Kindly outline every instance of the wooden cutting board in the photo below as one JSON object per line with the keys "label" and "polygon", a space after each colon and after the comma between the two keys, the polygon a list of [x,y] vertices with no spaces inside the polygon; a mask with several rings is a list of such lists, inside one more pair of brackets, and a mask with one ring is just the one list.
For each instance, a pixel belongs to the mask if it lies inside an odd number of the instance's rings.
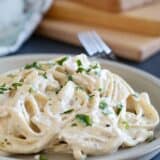
{"label": "wooden cutting board", "polygon": [[140,62],[140,61],[144,60],[152,55],[157,52],[160,48],[160,37],[156,37],[142,36],[136,34],[124,32],[108,29],[101,29],[96,27],[92,27],[84,25],[82,25],[70,22],[45,19],[40,25],[38,29],[38,33],[45,36],[55,39],[65,41],[63,42],[68,42],[76,45],[80,45],[79,41],[76,34],[82,31],[85,31],[93,29],[96,30],[109,45],[118,56],[126,58],[132,60]]}
{"label": "wooden cutting board", "polygon": [[75,22],[97,26],[101,27],[106,28],[116,29],[124,31],[131,32],[148,35],[156,36],[160,36],[160,2],[152,4],[153,5],[148,5],[145,7],[136,9],[132,11],[128,11],[123,13],[116,13],[106,12],[99,10],[87,7],[87,6],[76,3],[66,0],[55,0],[54,4],[51,8],[46,16],[46,17],[54,19],[65,20],[67,20]]}
{"label": "wooden cutting board", "polygon": [[101,1],[93,0],[73,0],[71,1],[75,1],[79,3],[80,3],[93,7],[106,10],[106,11],[117,12],[123,11],[137,7],[143,6],[144,5],[149,4],[153,2],[157,1],[159,0],[99,0]]}

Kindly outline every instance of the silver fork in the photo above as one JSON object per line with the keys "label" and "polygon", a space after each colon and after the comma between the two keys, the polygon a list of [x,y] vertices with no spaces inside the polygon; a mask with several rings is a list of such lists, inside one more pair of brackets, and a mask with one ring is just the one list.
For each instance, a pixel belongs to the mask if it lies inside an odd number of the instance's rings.
{"label": "silver fork", "polygon": [[78,33],[78,37],[83,47],[84,47],[88,54],[90,56],[105,57],[109,59],[115,60],[116,58],[112,51],[112,50],[102,39],[95,31],[85,31],[87,32],[82,32]]}

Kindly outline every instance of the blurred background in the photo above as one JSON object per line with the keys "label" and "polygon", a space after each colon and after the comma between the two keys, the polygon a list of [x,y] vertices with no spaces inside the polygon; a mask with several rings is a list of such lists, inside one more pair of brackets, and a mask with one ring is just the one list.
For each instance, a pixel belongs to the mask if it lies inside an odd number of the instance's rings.
{"label": "blurred background", "polygon": [[[45,53],[56,54],[73,54],[86,53],[86,50],[82,46],[78,38],[78,34],[82,32],[94,30],[105,42],[113,51],[117,58],[115,61],[120,63],[124,63],[146,71],[159,78],[160,76],[160,0],[84,0],[39,0],[37,1],[33,0],[0,0],[0,54],[1,58],[7,56],[24,55]],[[159,155],[152,160],[160,160],[160,155]]]}
{"label": "blurred background", "polygon": [[41,0],[37,1],[31,0],[0,0],[0,56],[31,53],[58,53],[77,54],[81,52],[86,52],[81,45],[77,35],[81,32],[95,30],[113,51],[114,54],[118,57],[117,61],[138,67],[147,71],[159,77],[160,76],[159,67],[160,57],[159,53],[160,47],[160,0],[100,0],[101,1],[93,0]]}
{"label": "blurred background", "polygon": [[117,61],[131,65],[145,70],[153,74],[158,77],[160,77],[159,65],[160,59],[159,51],[160,49],[160,0],[100,0],[101,1],[93,0],[41,0],[37,1],[31,0],[0,0],[0,56],[21,54],[38,53],[56,53],[77,54],[81,52],[86,52],[83,48],[77,36],[79,32],[86,31],[95,30],[112,50],[114,54],[118,57]]}

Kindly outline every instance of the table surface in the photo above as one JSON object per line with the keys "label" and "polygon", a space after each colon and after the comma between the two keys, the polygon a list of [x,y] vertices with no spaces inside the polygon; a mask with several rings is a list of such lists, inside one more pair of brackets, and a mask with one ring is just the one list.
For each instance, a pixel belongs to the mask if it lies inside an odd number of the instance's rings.
{"label": "table surface", "polygon": [[[49,54],[59,53],[76,54],[83,53],[86,51],[82,48],[74,46],[64,43],[48,39],[40,36],[34,35],[26,42],[25,42],[23,46],[15,53],[10,55],[10,56],[24,54],[30,54],[35,53],[33,54],[44,53],[51,53]],[[141,63],[139,63],[128,61],[123,59],[119,59],[116,61],[127,64],[146,71],[147,72],[148,72],[159,78],[160,78],[160,52],[154,56],[147,60]],[[160,154],[154,158],[151,160],[160,160]]]}

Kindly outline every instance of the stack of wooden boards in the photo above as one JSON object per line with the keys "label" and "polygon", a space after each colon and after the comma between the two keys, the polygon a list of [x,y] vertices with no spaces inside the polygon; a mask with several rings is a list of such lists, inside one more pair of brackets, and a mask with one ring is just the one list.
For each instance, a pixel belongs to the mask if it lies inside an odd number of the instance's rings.
{"label": "stack of wooden boards", "polygon": [[[149,57],[155,53],[160,49],[160,0],[138,0],[140,1],[132,0],[101,0],[102,2],[95,0],[55,0],[55,2],[40,25],[38,32],[43,35],[60,40],[78,45],[80,44],[77,38],[77,33],[82,32],[80,31],[96,30],[110,46],[116,54],[120,56],[128,59],[137,61],[141,61]],[[125,10],[138,5],[140,7],[130,10]],[[149,5],[140,5],[150,3]]]}
{"label": "stack of wooden boards", "polygon": [[137,7],[142,6],[146,4],[149,4],[158,0],[99,0],[101,1],[95,0],[73,0],[71,1],[75,1],[79,3],[83,3],[83,4],[97,8],[107,10],[105,11],[118,12],[123,11]]}

